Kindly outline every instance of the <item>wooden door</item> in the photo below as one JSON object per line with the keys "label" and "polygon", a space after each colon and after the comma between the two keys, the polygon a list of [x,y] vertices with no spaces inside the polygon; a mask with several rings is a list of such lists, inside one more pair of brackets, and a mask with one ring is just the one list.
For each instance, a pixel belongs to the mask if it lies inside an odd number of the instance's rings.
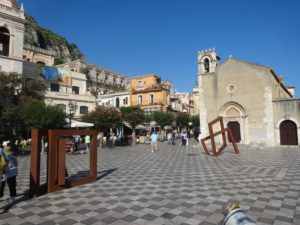
{"label": "wooden door", "polygon": [[[232,122],[228,122],[227,127],[230,128],[237,143],[239,143],[241,140],[240,125],[237,121],[230,121]],[[229,142],[232,142],[230,137],[228,134],[228,138]]]}
{"label": "wooden door", "polygon": [[295,123],[293,121],[287,120],[285,121],[283,121],[280,125],[280,144],[283,145],[298,145],[297,127]]}

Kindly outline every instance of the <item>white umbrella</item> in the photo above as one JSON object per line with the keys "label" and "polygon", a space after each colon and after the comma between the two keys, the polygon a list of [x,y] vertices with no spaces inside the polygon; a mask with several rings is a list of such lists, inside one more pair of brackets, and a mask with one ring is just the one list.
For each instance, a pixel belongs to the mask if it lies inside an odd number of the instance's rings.
{"label": "white umbrella", "polygon": [[89,123],[73,120],[71,120],[71,125],[70,127],[70,123],[69,123],[65,125],[64,124],[64,128],[71,128],[69,127],[73,128],[77,128],[75,127],[79,128],[88,127],[93,127],[94,125],[93,123]]}
{"label": "white umbrella", "polygon": [[137,129],[141,129],[139,130],[145,129],[147,128],[143,125],[138,125],[134,128]]}

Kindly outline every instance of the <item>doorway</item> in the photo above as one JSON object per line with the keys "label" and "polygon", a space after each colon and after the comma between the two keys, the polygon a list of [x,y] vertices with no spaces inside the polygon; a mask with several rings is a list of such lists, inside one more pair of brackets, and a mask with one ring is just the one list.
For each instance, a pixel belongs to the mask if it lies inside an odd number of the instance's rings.
{"label": "doorway", "polygon": [[283,145],[298,145],[298,141],[297,128],[296,124],[292,121],[290,120],[285,120],[287,121],[283,121],[280,125],[280,144]]}
{"label": "doorway", "polygon": [[[236,121],[231,121],[227,123],[227,127],[230,128],[237,143],[238,143],[242,140],[241,139],[240,124]],[[228,138],[229,142],[233,142],[232,141],[229,135],[228,134]]]}

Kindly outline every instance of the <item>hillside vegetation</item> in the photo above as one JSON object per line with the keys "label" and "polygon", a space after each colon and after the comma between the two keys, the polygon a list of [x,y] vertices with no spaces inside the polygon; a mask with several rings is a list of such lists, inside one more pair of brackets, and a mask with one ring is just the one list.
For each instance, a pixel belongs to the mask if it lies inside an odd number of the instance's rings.
{"label": "hillside vegetation", "polygon": [[76,44],[70,44],[65,38],[54,32],[39,25],[30,15],[26,15],[25,26],[24,44],[28,44],[36,47],[53,51],[55,54],[55,65],[67,62],[78,59],[83,59],[83,55],[79,49]]}

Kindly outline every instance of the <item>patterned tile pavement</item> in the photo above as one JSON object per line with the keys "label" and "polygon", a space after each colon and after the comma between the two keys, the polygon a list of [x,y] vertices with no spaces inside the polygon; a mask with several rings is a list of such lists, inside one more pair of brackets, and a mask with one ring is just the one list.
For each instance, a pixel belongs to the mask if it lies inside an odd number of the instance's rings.
{"label": "patterned tile pavement", "polygon": [[[57,224],[66,225],[77,224],[146,225],[213,225],[220,224],[223,217],[221,211],[223,204],[229,200],[236,200],[252,219],[261,225],[300,225],[300,149],[296,147],[270,148],[240,146],[240,155],[233,154],[232,148],[228,147],[220,157],[213,157],[204,155],[201,147],[193,142],[189,146],[171,145],[164,143],[159,143],[159,151],[151,153],[150,146],[141,144],[134,146],[107,148],[98,150],[98,181],[94,183],[45,195],[35,199],[28,199],[25,194],[29,186],[29,172],[30,156],[19,156],[18,197],[17,203],[7,211],[0,215],[0,225],[25,225],[46,225]],[[67,167],[70,175],[84,175],[88,167],[88,154],[67,155]],[[46,156],[42,155],[42,168],[44,171]],[[43,172],[41,181],[45,181],[45,172]],[[1,201],[0,208],[5,203]]]}

